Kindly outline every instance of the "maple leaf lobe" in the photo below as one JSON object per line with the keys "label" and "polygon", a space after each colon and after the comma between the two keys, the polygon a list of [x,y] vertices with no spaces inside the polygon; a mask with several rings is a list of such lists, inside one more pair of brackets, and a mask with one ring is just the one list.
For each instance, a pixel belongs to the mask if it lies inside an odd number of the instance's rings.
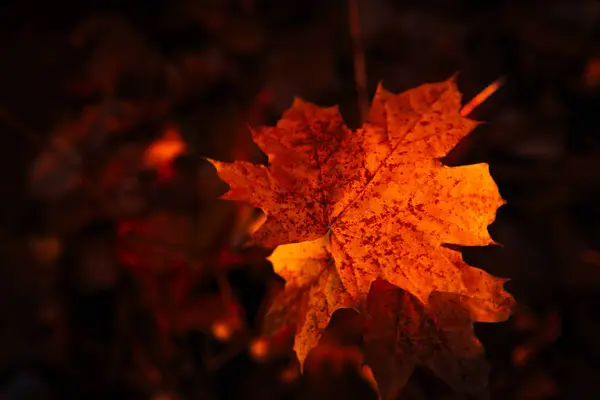
{"label": "maple leaf lobe", "polygon": [[300,361],[304,361],[310,349],[316,346],[334,311],[340,308],[351,306],[354,302],[343,286],[335,268],[330,261],[330,255],[327,249],[325,236],[314,241],[278,246],[268,258],[272,262],[275,272],[286,280],[285,290],[274,299],[266,318],[265,330],[269,333],[277,331],[281,326],[288,325],[297,326],[294,348]]}

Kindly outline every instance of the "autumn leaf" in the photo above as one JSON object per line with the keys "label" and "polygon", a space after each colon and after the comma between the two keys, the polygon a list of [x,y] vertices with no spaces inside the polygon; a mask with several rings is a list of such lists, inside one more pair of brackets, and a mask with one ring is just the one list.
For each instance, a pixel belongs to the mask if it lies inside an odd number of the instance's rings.
{"label": "autumn leaf", "polygon": [[271,258],[275,271],[287,280],[287,288],[274,303],[271,314],[274,323],[295,322],[297,332],[295,348],[301,363],[310,348],[316,344],[333,311],[341,307],[359,307],[376,279],[383,279],[413,295],[429,309],[431,292],[451,292],[469,312],[472,321],[495,322],[509,317],[514,300],[503,288],[504,280],[465,264],[460,253],[442,245],[446,243],[481,247],[493,243],[486,227],[494,220],[496,210],[503,202],[486,164],[452,167],[444,166],[439,160],[478,124],[460,115],[460,95],[452,78],[444,82],[424,85],[397,95],[389,93],[380,86],[371,105],[368,121],[354,133],[346,127],[336,107],[321,108],[297,99],[275,127],[263,127],[252,132],[254,140],[268,156],[269,166],[257,165],[242,161],[227,163],[211,160],[219,175],[231,187],[223,198],[246,202],[263,210],[268,218],[255,234],[253,242],[268,247],[287,245],[276,249]]}
{"label": "autumn leaf", "polygon": [[473,324],[468,311],[464,309],[453,293],[433,292],[429,300],[431,306],[427,308],[415,297],[383,280],[377,280],[373,284],[367,300],[366,312],[367,316],[365,338],[365,361],[372,369],[383,399],[395,399],[408,380],[417,364],[428,367],[458,391],[477,392],[487,387],[487,379],[490,368],[485,359],[482,345],[474,335]]}

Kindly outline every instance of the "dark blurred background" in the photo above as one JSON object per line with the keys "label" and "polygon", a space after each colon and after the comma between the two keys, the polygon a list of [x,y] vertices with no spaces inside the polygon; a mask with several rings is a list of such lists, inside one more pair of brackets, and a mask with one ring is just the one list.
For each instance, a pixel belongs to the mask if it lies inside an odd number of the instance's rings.
{"label": "dark blurred background", "polygon": [[[359,85],[355,84],[356,40],[363,49],[369,98],[380,80],[389,91],[399,92],[426,82],[445,80],[456,72],[466,102],[498,78],[505,83],[470,115],[485,122],[444,159],[450,165],[487,162],[506,202],[489,231],[502,246],[464,249],[465,260],[498,276],[511,278],[507,286],[520,305],[509,322],[475,326],[491,362],[490,393],[491,399],[600,399],[600,60],[600,3],[596,0],[501,1],[443,0],[357,0],[361,35],[352,37],[349,0],[92,0],[77,2],[4,1],[0,9],[0,129],[4,145],[0,148],[2,265],[0,269],[0,399],[231,399],[376,398],[365,379],[350,370],[315,380],[299,376],[290,351],[261,358],[251,351],[267,292],[279,283],[261,249],[238,249],[255,214],[250,208],[216,199],[226,188],[203,157],[226,160],[266,161],[250,139],[248,126],[274,124],[296,96],[321,105],[338,105],[350,128],[360,125]],[[401,399],[467,399],[424,370],[416,371]]]}

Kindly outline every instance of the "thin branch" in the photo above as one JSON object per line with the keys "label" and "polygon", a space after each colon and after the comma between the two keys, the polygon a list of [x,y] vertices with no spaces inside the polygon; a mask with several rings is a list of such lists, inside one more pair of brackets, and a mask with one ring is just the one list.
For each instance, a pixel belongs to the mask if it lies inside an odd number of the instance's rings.
{"label": "thin branch", "polygon": [[353,44],[354,74],[355,82],[357,93],[357,99],[360,118],[360,123],[362,124],[366,121],[368,113],[368,102],[367,79],[364,46],[361,34],[360,26],[359,9],[358,0],[349,0],[349,20],[351,33]]}
{"label": "thin branch", "polygon": [[466,104],[463,107],[460,111],[460,115],[464,117],[468,116],[473,110],[486,100],[500,88],[504,83],[504,77],[499,77],[493,82],[476,95]]}

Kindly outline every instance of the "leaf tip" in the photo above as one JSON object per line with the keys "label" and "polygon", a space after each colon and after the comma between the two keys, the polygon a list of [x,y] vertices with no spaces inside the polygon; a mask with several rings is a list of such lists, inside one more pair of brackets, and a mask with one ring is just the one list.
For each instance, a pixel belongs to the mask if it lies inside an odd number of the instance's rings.
{"label": "leaf tip", "polygon": [[220,161],[215,160],[205,156],[202,156],[202,160],[203,159],[209,163],[214,166],[217,171],[219,170],[219,167],[222,162]]}
{"label": "leaf tip", "polygon": [[459,71],[455,71],[445,82],[452,85],[457,86],[457,83],[460,72]]}
{"label": "leaf tip", "polygon": [[292,104],[288,110],[288,111],[292,109],[300,109],[300,110],[304,109],[309,106],[314,105],[300,97],[294,95],[293,99]]}

